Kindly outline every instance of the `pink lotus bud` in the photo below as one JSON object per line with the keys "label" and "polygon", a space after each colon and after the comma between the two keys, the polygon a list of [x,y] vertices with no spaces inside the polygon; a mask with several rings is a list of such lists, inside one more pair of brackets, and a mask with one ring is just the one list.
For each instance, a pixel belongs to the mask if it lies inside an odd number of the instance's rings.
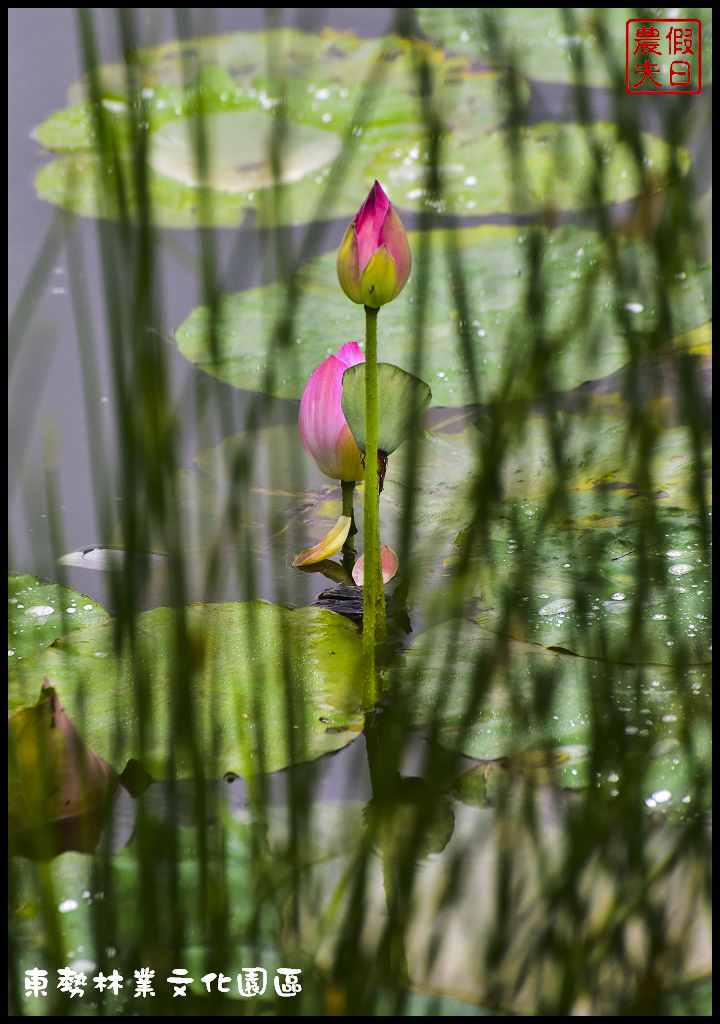
{"label": "pink lotus bud", "polygon": [[337,272],[340,284],[347,296],[353,301],[376,309],[397,297],[407,282],[411,267],[411,256],[406,232],[399,217],[379,183],[376,180],[365,202],[348,228],[338,251]]}
{"label": "pink lotus bud", "polygon": [[330,356],[314,371],[305,388],[301,399],[298,424],[303,444],[321,471],[332,479],[344,481],[359,481],[365,478],[362,456],[346,422],[341,405],[343,374],[347,368],[365,360],[364,354],[354,341],[342,346],[336,355]]}
{"label": "pink lotus bud", "polygon": [[[386,583],[396,575],[399,563],[396,553],[386,545],[381,546],[381,567],[383,583]],[[356,562],[352,571],[352,575],[355,582],[358,586],[363,586],[364,582],[364,574],[365,568],[363,554]]]}

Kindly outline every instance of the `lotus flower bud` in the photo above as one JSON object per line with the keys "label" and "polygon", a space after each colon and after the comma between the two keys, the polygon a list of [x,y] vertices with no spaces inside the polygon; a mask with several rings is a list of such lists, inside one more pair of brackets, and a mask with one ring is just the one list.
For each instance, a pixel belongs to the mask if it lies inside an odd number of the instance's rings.
{"label": "lotus flower bud", "polygon": [[338,252],[337,271],[340,284],[347,296],[355,302],[375,309],[396,298],[407,282],[411,267],[411,256],[406,232],[398,215],[379,183],[376,180],[367,198],[345,233]]}
{"label": "lotus flower bud", "polygon": [[365,357],[357,343],[351,342],[342,346],[336,354],[327,358],[313,373],[305,388],[301,399],[298,424],[301,437],[305,448],[322,472],[332,479],[344,481],[359,481],[364,479],[364,468],[361,453],[348,427],[341,405],[343,374],[347,368],[364,361]]}

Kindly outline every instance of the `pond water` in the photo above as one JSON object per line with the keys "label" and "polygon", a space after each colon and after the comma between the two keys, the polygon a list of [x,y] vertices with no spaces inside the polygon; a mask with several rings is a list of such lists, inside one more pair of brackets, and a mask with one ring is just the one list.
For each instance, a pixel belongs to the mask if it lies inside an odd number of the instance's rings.
{"label": "pond water", "polygon": [[[657,177],[640,200],[625,183],[634,165],[602,126],[594,140],[608,151],[607,218],[584,199],[573,168],[586,159],[582,130],[555,131],[585,109],[591,125],[630,116],[610,91],[595,84],[581,98],[563,81],[515,83],[531,180],[517,216],[495,196],[500,119],[480,63],[446,75],[446,58],[431,66],[459,111],[444,168],[448,199],[461,216],[418,208],[416,155],[392,75],[378,103],[392,130],[364,142],[404,207],[416,269],[406,297],[380,311],[379,333],[394,360],[428,380],[436,395],[420,436],[392,456],[380,509],[383,536],[401,555],[401,575],[388,589],[391,644],[381,709],[362,708],[357,693],[361,600],[340,560],[300,573],[291,559],[330,528],[339,513],[341,491],[313,466],[297,435],[298,397],[313,367],[348,340],[362,341],[362,310],[345,302],[335,283],[335,251],[364,193],[338,190],[331,216],[315,222],[309,181],[338,151],[317,146],[318,127],[298,128],[293,223],[272,224],[275,213],[258,198],[240,229],[233,194],[261,187],[260,178],[220,178],[227,226],[201,231],[175,218],[197,215],[160,193],[149,298],[121,266],[107,255],[134,251],[121,229],[39,199],[32,180],[50,158],[29,134],[63,104],[83,62],[73,10],[15,11],[10,17],[10,307],[15,317],[11,345],[9,481],[11,611],[9,712],[23,714],[48,678],[61,705],[42,705],[75,752],[74,727],[91,750],[74,780],[101,777],[102,808],[71,786],[74,815],[58,814],[50,838],[11,800],[17,847],[11,874],[14,1013],[43,1012],[23,991],[23,972],[35,967],[83,972],[188,969],[195,980],[187,1001],[198,1012],[403,1015],[517,1013],[705,1013],[709,960],[707,815],[710,675],[707,455],[710,374],[708,236],[701,227],[710,184],[709,91],[693,97],[638,97],[629,132],[649,132],[648,160],[663,164],[674,131],[689,154],[688,190]],[[290,26],[323,35],[323,58],[365,69],[363,44],[331,33],[348,31],[370,41],[391,29],[392,10],[222,9],[174,25],[171,9],[130,9],[145,45],[187,37]],[[233,977],[247,964],[302,970],[303,998],[227,996],[215,983],[221,967]],[[274,359],[263,347],[291,294],[278,281],[298,261],[302,292],[280,369],[261,395]],[[122,57],[114,11],[93,9],[101,64]],[[124,995],[84,993],[95,1015],[135,1012],[129,983]],[[172,121],[150,163],[160,175],[187,142]],[[229,296],[218,315],[222,358],[208,349],[203,308],[214,294]],[[47,1001],[60,1016],[81,1012],[66,991]],[[313,104],[324,98],[319,60],[307,73]],[[21,748],[25,773],[49,769],[44,757]],[[176,1013],[166,982],[152,1013]],[[95,750],[120,774],[120,785],[93,761]],[[261,133],[262,115],[232,123]],[[137,362],[117,362],[126,340]],[[168,489],[153,493],[153,467]],[[129,294],[149,305],[128,312]],[[174,184],[191,187],[186,166]]]}

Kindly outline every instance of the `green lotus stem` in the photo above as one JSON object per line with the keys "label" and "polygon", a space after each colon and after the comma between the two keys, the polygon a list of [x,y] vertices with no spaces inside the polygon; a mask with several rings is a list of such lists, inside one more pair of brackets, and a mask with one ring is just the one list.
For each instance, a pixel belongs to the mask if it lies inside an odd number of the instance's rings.
{"label": "green lotus stem", "polygon": [[377,321],[378,309],[365,305],[366,322],[365,419],[366,423],[365,451],[364,534],[365,574],[363,593],[363,657],[365,673],[365,696],[368,702],[375,703],[379,696],[376,672],[377,647],[385,640],[386,625],[383,582],[381,572],[379,520],[378,443],[377,341]]}
{"label": "green lotus stem", "polygon": [[355,481],[341,481],[342,497],[342,515],[350,517],[352,521],[346,545],[350,543],[350,538],[357,533],[357,528],[354,516],[354,497]]}
{"label": "green lotus stem", "polygon": [[357,557],[353,536],[358,532],[354,516],[354,495],[355,481],[342,481],[341,483],[342,495],[342,515],[350,517],[351,521],[350,529],[342,550],[342,563],[348,575],[351,576]]}

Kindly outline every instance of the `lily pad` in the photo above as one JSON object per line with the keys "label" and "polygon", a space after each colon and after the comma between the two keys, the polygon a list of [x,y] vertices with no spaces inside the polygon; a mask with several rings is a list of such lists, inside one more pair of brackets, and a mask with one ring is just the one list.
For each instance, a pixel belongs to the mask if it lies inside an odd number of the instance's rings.
{"label": "lily pad", "polygon": [[18,660],[52,643],[58,638],[88,625],[108,620],[109,616],[105,609],[85,595],[80,594],[61,584],[47,582],[29,574],[8,576],[8,604],[9,654],[12,659]]}
{"label": "lily pad", "polygon": [[[415,490],[411,517],[420,545],[442,544],[453,531],[458,532],[477,516],[478,496],[486,502],[485,522],[505,534],[507,521],[526,503],[524,520],[531,521],[559,489],[567,495],[567,509],[556,517],[565,527],[574,522],[578,530],[615,529],[618,540],[648,503],[665,515],[684,514],[689,522],[698,503],[698,487],[709,502],[710,437],[697,449],[688,427],[654,428],[653,440],[640,455],[634,430],[627,422],[605,413],[606,405],[612,413],[620,395],[604,391],[596,406],[575,411],[575,398],[570,395],[562,412],[562,397],[558,397],[558,409],[549,417],[539,408],[498,404],[481,415],[479,426],[467,426],[464,415],[458,433],[453,432],[454,414],[448,412],[446,426],[439,420],[433,433],[423,433],[418,449],[407,456],[402,448],[389,463],[382,500],[382,517],[402,523],[408,503],[411,480]],[[509,531],[505,543],[520,543]],[[648,401],[648,413],[655,408],[654,400]]]}
{"label": "lily pad", "polygon": [[[660,191],[680,173],[686,173],[691,160],[684,149],[672,151],[661,138],[644,132],[638,137],[643,156],[639,165],[620,136],[616,126],[607,122],[595,122],[592,131],[596,150],[591,149],[587,130],[578,124],[549,122],[522,128],[512,142],[505,131],[497,130],[479,135],[459,135],[457,148],[439,168],[445,186],[441,199],[433,199],[426,188],[429,147],[398,144],[379,157],[372,170],[386,183],[394,204],[403,209],[417,205],[440,212],[472,216],[511,212],[519,214],[582,209],[591,205],[590,197],[599,193],[605,203],[621,203],[644,193]],[[597,161],[597,151],[602,153],[601,168]]]}
{"label": "lily pad", "polygon": [[[458,536],[458,558],[449,560],[445,586],[458,606],[469,601],[481,623],[514,636],[586,657],[607,658],[618,663],[705,664],[711,661],[710,601],[711,575],[703,534],[709,532],[701,514],[642,506],[635,508],[615,495],[606,505],[593,495],[576,495],[561,513],[553,514],[543,502],[506,502],[501,516],[484,529]],[[447,606],[447,596],[437,607]]]}
{"label": "lily pad", "polygon": [[[697,540],[699,492],[709,501],[710,442],[697,448],[688,426],[660,427],[663,417],[675,424],[673,396],[656,390],[655,363],[637,370],[637,386],[645,394],[641,421],[652,425],[653,441],[640,453],[635,428],[626,422],[626,372],[553,398],[550,415],[545,402],[485,408],[481,429],[466,422],[480,410],[431,410],[433,429],[419,432],[413,444],[402,445],[389,460],[380,504],[381,540],[402,555],[401,576],[412,571],[411,599],[418,615],[432,617],[431,599],[438,587],[439,606],[452,594],[458,602],[483,595],[496,603],[515,579],[531,578],[541,594],[544,579],[554,592],[537,604],[533,618],[537,627],[539,609],[568,594],[554,593],[582,574],[583,559],[592,555],[610,574],[603,578],[601,603],[626,586],[637,564],[627,560],[641,512],[655,508],[668,537],[662,552]],[[256,594],[275,601],[309,580],[294,581],[293,556],[329,532],[343,509],[340,488],[325,478],[306,454],[295,425],[277,425],[249,436],[241,434],[198,456],[196,470],[182,473],[178,485],[189,554],[202,582],[209,556],[218,566],[224,589],[213,590],[213,599],[250,596],[230,579],[249,551],[273,572],[258,574]],[[487,503],[481,518],[490,532],[492,580],[482,582],[475,561],[466,590],[457,587],[464,531],[475,520],[479,496]],[[706,331],[679,340],[666,361],[672,367],[706,344]],[[676,536],[672,523],[694,526],[695,540]],[[552,496],[559,492],[568,494],[568,507],[552,510]],[[518,547],[526,534],[532,576]],[[684,582],[663,570],[661,582],[682,587]],[[655,622],[671,640],[672,618]],[[410,530],[410,558],[402,552],[405,529]],[[362,517],[358,515],[357,553],[362,553]],[[357,486],[356,511],[362,506],[362,486]],[[555,545],[535,535],[555,533]],[[666,658],[678,655],[676,646],[666,648]],[[309,604],[314,599],[309,588],[302,601]],[[593,544],[607,545],[605,556]],[[653,614],[668,614],[667,609],[655,608]],[[476,547],[472,558],[483,561]],[[543,620],[543,630],[556,622]],[[709,614],[699,606],[693,614]]]}
{"label": "lily pad", "polygon": [[[566,8],[571,17],[567,20],[558,8],[523,8],[479,9],[469,8],[417,8],[416,13],[422,29],[432,41],[442,44],[454,53],[460,53],[496,67],[512,63],[516,69],[534,79],[555,82],[574,82],[578,80],[576,60],[582,59],[584,83],[595,86],[624,85],[627,19],[639,17],[636,8]],[[653,11],[651,16],[701,19],[703,38],[703,81],[710,81],[711,37],[711,9],[683,9]],[[668,65],[667,53],[656,58]],[[487,31],[494,24],[495,32]]]}
{"label": "lily pad", "polygon": [[[272,117],[257,111],[229,111],[206,115],[202,124],[209,153],[207,174],[201,174],[193,139],[197,126],[188,118],[165,122],[152,137],[149,166],[158,174],[192,188],[206,187],[231,195],[271,187],[274,182],[271,155],[271,145],[274,122]],[[283,159],[287,166],[283,173],[283,183],[290,184],[326,167],[339,155],[342,145],[341,136],[309,126],[289,123],[283,133]]]}
{"label": "lily pad", "polygon": [[[73,633],[18,665],[8,683],[10,708],[19,708],[31,700],[44,676],[59,691],[65,708],[90,746],[109,762],[119,766],[134,756],[156,778],[172,773],[180,777],[201,772],[212,778],[231,770],[242,775],[271,771],[342,748],[362,730],[359,690],[360,642],[358,628],[336,613],[313,608],[291,610],[256,601],[243,604],[193,605],[181,612],[161,607],[142,614],[135,620],[133,657],[128,649],[116,654],[113,623],[101,623]],[[178,654],[181,631],[187,636],[183,656]]]}
{"label": "lily pad", "polygon": [[[678,816],[699,810],[692,803],[696,759],[710,756],[711,668],[687,669],[679,685],[677,671],[669,667],[614,665],[550,651],[538,645],[503,639],[474,620],[451,620],[420,634],[388,678],[389,691],[413,727],[429,729],[434,739],[446,748],[480,759],[510,758],[510,768],[522,775],[522,761],[528,762],[533,751],[540,757],[547,753],[547,776],[573,788],[597,785],[609,792],[623,783],[623,764],[636,764],[629,759],[633,743],[645,743],[652,754],[643,759],[648,806]],[[589,775],[590,754],[598,733],[598,701],[602,695],[604,729],[624,746],[614,760],[609,748],[598,761],[607,766],[599,777]],[[687,748],[688,736],[693,736],[691,753]]]}
{"label": "lily pad", "polygon": [[[386,541],[401,551],[398,535],[410,526],[412,562],[402,567],[413,576],[409,599],[422,623],[431,623],[455,610],[468,609],[488,628],[522,639],[620,663],[703,664],[710,661],[710,514],[697,506],[708,501],[709,441],[697,444],[690,429],[679,426],[663,430],[652,424],[652,442],[641,445],[635,426],[595,412],[554,412],[552,417],[511,404],[487,410],[489,435],[472,426],[459,434],[424,435],[418,449],[404,457],[404,448],[389,463],[381,505]],[[460,526],[453,544],[451,533]]]}
{"label": "lily pad", "polygon": [[[379,357],[414,371],[429,380],[436,404],[456,407],[476,400],[480,389],[485,400],[508,390],[524,397],[568,389],[609,374],[626,364],[639,344],[651,350],[669,339],[656,337],[659,309],[669,310],[673,335],[689,331],[708,321],[709,271],[681,273],[669,283],[659,271],[653,250],[638,241],[619,241],[614,263],[600,235],[569,226],[553,232],[534,233],[516,228],[486,227],[433,232],[426,273],[419,275],[417,261],[427,258],[420,234],[409,234],[411,248],[416,254],[416,267],[402,295],[381,309],[378,327]],[[174,334],[180,351],[193,364],[234,387],[298,399],[314,369],[343,342],[360,338],[363,318],[337,285],[334,253],[306,263],[294,280],[298,300],[292,324],[286,325],[287,284],[278,283],[223,297],[215,319],[205,307],[195,309]],[[544,336],[538,340],[536,316],[527,312],[526,293],[537,241],[542,257]],[[465,271],[467,314],[458,314],[457,291],[444,254],[455,246]],[[419,303],[424,307],[425,339],[422,367],[417,367],[413,319]],[[278,323],[288,328],[279,343]]]}
{"label": "lily pad", "polygon": [[[432,397],[431,390],[425,382],[396,366],[386,363],[377,363],[378,450],[388,455],[392,454],[405,439],[429,406]],[[365,426],[365,363],[360,363],[344,371],[342,387],[342,410],[351,432],[360,450],[365,452],[366,431]]]}
{"label": "lily pad", "polygon": [[[48,149],[67,154],[40,171],[35,184],[42,197],[82,214],[111,216],[117,214],[112,175],[108,178],[97,152],[96,115],[102,116],[106,133],[117,151],[118,164],[131,211],[135,204],[131,159],[133,130],[149,140],[149,189],[156,224],[178,227],[200,224],[238,225],[252,212],[260,223],[304,223],[319,217],[352,216],[375,176],[373,168],[380,157],[399,144],[418,151],[427,132],[419,97],[419,66],[424,62],[430,70],[434,100],[446,120],[448,150],[455,149],[455,128],[477,136],[501,119],[495,100],[498,75],[472,70],[466,58],[449,59],[432,46],[391,36],[381,40],[362,40],[348,34],[329,32],[313,36],[290,28],[260,33],[239,33],[168,44],[138,53],[134,69],[140,95],[128,97],[126,67],[112,64],[97,69],[102,96],[99,109],[94,111],[81,84],[70,89],[71,105],[51,116],[35,130],[36,138]],[[205,134],[206,161],[201,172],[196,155],[201,131]],[[267,191],[277,182],[286,186],[280,204]]]}

